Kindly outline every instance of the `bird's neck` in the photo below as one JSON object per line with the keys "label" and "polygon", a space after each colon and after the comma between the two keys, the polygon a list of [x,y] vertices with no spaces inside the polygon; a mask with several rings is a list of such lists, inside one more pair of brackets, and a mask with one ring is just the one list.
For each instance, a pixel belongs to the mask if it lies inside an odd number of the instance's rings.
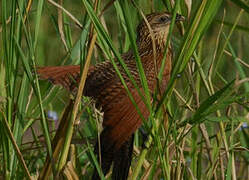
{"label": "bird's neck", "polygon": [[[144,70],[147,75],[147,79],[148,77],[150,81],[151,79],[151,87],[153,87],[154,81],[152,81],[157,75],[161,67],[162,62],[165,57],[166,59],[166,64],[164,69],[169,70],[166,74],[169,74],[171,68],[171,63],[172,53],[171,44],[169,43],[167,47],[167,52],[166,50],[166,46],[167,36],[165,39],[157,38],[154,39],[154,42],[148,39],[147,38],[147,43],[144,43],[138,44],[139,53],[144,69]],[[165,55],[165,50],[167,54]]]}
{"label": "bird's neck", "polygon": [[[154,54],[159,55],[159,56],[165,52],[165,50],[167,42],[167,36],[162,36],[156,35],[152,37],[151,36],[147,36],[139,42],[137,42],[139,52],[140,56]],[[170,44],[169,42],[168,47],[170,50]]]}

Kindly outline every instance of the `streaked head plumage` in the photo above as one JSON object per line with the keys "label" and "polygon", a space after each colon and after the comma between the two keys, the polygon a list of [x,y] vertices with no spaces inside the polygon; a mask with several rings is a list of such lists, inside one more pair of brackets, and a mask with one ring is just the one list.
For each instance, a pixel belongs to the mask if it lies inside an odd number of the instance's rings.
{"label": "streaked head plumage", "polygon": [[[151,34],[153,34],[154,37],[157,42],[160,43],[164,44],[166,41],[168,34],[170,25],[172,21],[172,16],[171,14],[167,12],[162,12],[164,13],[153,13],[146,16],[146,19],[143,19],[141,23],[138,25],[137,30],[137,40],[138,44],[143,45],[142,43],[148,44],[151,40],[152,39],[153,39]],[[176,21],[180,21],[184,20],[184,17],[178,14],[176,16]]]}

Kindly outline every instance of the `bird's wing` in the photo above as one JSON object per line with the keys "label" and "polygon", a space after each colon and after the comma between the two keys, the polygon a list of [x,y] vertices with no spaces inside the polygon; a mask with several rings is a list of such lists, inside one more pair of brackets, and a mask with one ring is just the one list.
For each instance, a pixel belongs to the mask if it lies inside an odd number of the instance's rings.
{"label": "bird's wing", "polygon": [[[121,86],[118,85],[119,89],[114,87],[112,87],[116,90],[121,90],[119,93],[112,93],[112,97],[108,97],[105,102],[102,98],[102,110],[104,111],[104,115],[103,124],[104,128],[100,136],[100,142],[96,142],[95,151],[100,162],[104,174],[107,174],[111,166],[112,162],[114,162],[112,178],[115,179],[126,179],[128,175],[132,155],[133,147],[133,134],[141,124],[142,120],[133,104],[132,103],[124,89],[120,89]],[[149,111],[146,109],[145,105],[135,89],[130,89],[136,103],[143,113],[143,115],[145,118],[149,115]],[[92,179],[97,179],[98,175],[96,168]]]}
{"label": "bird's wing", "polygon": [[[140,126],[142,122],[141,118],[137,112],[137,111],[127,94],[112,65],[110,62],[104,62],[90,68],[86,82],[84,90],[84,95],[93,97],[96,101],[97,105],[101,106],[104,113],[104,119],[103,126],[109,128],[108,136],[107,138],[111,140],[115,146],[119,146],[123,144],[136,130]],[[47,79],[51,81],[55,84],[61,85],[67,89],[71,91],[77,88],[77,83],[79,82],[80,72],[80,65],[76,66],[60,66],[40,68],[37,70],[39,75],[41,79]],[[148,115],[148,111],[140,96],[135,88],[132,88],[131,83],[123,71],[122,73],[125,79],[136,103],[145,117],[149,116]],[[139,81],[139,77],[135,80]],[[138,73],[133,71],[132,73]]]}
{"label": "bird's wing", "polygon": [[110,61],[107,61],[100,63],[95,66],[94,67],[88,74],[85,85],[84,90],[84,95],[87,96],[92,97],[95,99],[97,99],[100,95],[102,96],[103,94],[101,93],[106,92],[107,94],[107,91],[106,91],[111,85],[116,83],[119,80],[113,67],[113,66]]}
{"label": "bird's wing", "polygon": [[[109,141],[110,147],[112,146],[112,148],[119,149],[122,144],[129,139],[134,132],[140,127],[142,123],[142,119],[134,105],[128,96],[124,89],[122,91],[114,97],[112,97],[113,99],[104,103],[103,104],[102,109],[104,112],[103,126],[108,129],[108,134],[106,134],[106,140]],[[131,92],[136,103],[142,114],[145,119],[149,116],[149,112],[146,106],[136,89],[130,89]]]}

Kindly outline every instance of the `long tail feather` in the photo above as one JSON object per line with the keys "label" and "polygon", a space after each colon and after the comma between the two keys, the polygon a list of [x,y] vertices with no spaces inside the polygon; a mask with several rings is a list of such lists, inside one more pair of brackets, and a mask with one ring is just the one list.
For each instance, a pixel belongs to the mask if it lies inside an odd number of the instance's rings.
{"label": "long tail feather", "polygon": [[133,148],[134,137],[134,133],[121,147],[117,153],[115,153],[115,157],[113,169],[112,176],[112,180],[125,180],[128,178],[130,166],[131,164]]}
{"label": "long tail feather", "polygon": [[49,80],[54,84],[60,85],[70,91],[77,87],[77,84],[79,80],[80,74],[80,66],[78,65],[73,65],[69,66],[54,66],[38,68],[37,71],[40,78],[43,79]]}
{"label": "long tail feather", "polygon": [[[114,148],[114,145],[111,140],[108,133],[109,133],[109,129],[105,128],[101,134],[100,139],[100,149],[97,141],[95,148],[95,152],[98,158],[99,162],[101,161],[101,168],[104,175],[106,175],[110,170],[112,163],[113,163],[112,179],[115,180],[126,180],[128,176],[132,158],[133,147],[134,135],[131,136],[118,150]],[[99,180],[100,178],[96,168],[95,169],[92,178],[92,180]],[[99,150],[101,150],[101,153],[99,153]]]}
{"label": "long tail feather", "polygon": [[[111,167],[112,163],[114,159],[114,150],[113,145],[108,137],[109,129],[107,128],[105,128],[102,132],[100,136],[100,148],[99,146],[99,142],[96,142],[95,149],[95,153],[97,157],[98,161],[101,165],[101,168],[104,175],[106,175],[109,171]],[[92,180],[99,180],[100,178],[96,168],[95,169],[92,178]]]}

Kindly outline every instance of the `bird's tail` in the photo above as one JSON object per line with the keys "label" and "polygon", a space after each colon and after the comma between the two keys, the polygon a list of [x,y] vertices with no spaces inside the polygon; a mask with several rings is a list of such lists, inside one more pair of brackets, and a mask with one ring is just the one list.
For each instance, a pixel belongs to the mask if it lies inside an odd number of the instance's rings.
{"label": "bird's tail", "polygon": [[133,147],[134,135],[134,133],[121,147],[117,153],[115,155],[113,170],[112,175],[112,179],[115,180],[126,180],[128,177],[130,167],[132,158]]}
{"label": "bird's tail", "polygon": [[71,65],[69,66],[50,66],[37,68],[37,72],[39,76],[40,79],[43,79],[51,81],[52,83],[56,85],[60,85],[70,91],[74,90],[77,86],[78,81],[79,83],[80,73],[80,66],[78,65]]}
{"label": "bird's tail", "polygon": [[[115,150],[114,146],[109,143],[111,143],[108,138],[105,138],[108,136],[104,136],[109,132],[105,128],[101,134],[100,141],[100,149],[97,142],[95,148],[95,152],[98,158],[99,162],[101,162],[101,168],[104,175],[106,175],[110,170],[112,164],[113,162],[112,180],[126,180],[128,176],[132,158],[133,147],[134,135],[133,135],[117,150]],[[95,169],[92,178],[92,180],[99,180],[100,178],[96,168]],[[100,153],[99,154],[99,149],[102,152]]]}

